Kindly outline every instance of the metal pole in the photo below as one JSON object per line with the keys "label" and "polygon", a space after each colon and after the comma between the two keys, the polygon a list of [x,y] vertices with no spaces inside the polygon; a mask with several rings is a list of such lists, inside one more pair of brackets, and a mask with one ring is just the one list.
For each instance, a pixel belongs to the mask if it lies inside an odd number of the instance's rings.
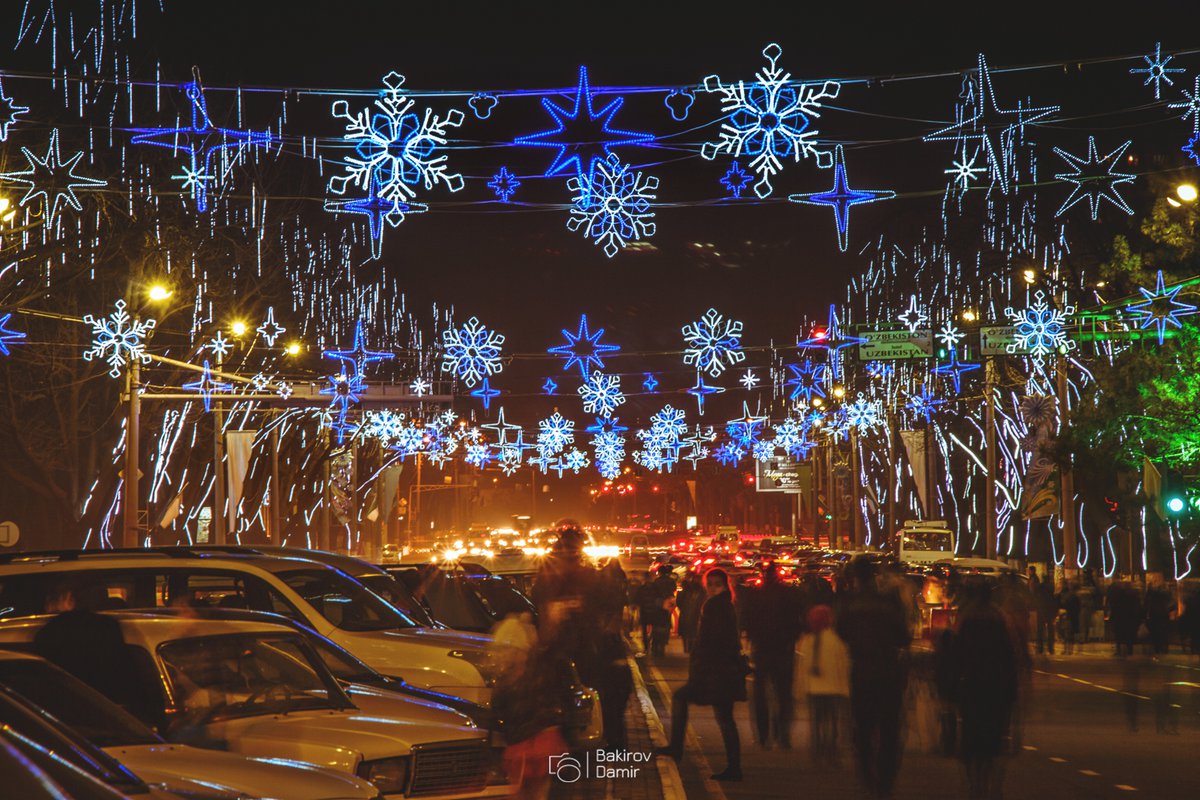
{"label": "metal pole", "polygon": [[[1070,467],[1063,467],[1061,471],[1060,489],[1061,493],[1061,512],[1063,523],[1064,572],[1069,576],[1073,576],[1077,570],[1077,537],[1073,477],[1073,473]],[[1064,429],[1069,423],[1068,416],[1069,408],[1068,383],[1065,357],[1059,356],[1057,368],[1057,383],[1060,426]]]}
{"label": "metal pole", "polygon": [[859,463],[858,432],[856,428],[851,428],[851,469],[850,484],[852,492],[852,502],[853,542],[855,550],[861,548],[864,543],[863,518],[861,511],[861,483],[859,479],[860,470]]}
{"label": "metal pole", "polygon": [[888,468],[887,496],[886,500],[887,506],[887,528],[884,541],[885,548],[889,545],[896,531],[896,509],[895,500],[897,492],[896,461],[895,446],[894,415],[889,407],[886,421],[888,442],[887,446]]}
{"label": "metal pole", "polygon": [[320,522],[320,527],[318,533],[318,549],[327,550],[329,546],[332,517],[331,504],[332,500],[331,481],[331,451],[329,429],[322,426],[320,435],[322,450],[324,454],[322,469],[322,496]]}
{"label": "metal pole", "polygon": [[[212,518],[213,544],[224,545],[227,541],[225,486],[225,453],[223,429],[224,423],[223,403],[219,399],[215,400],[213,427],[214,479],[214,504]],[[216,358],[218,372],[223,368],[223,358],[218,351]],[[232,508],[229,513],[231,518],[233,513]]]}
{"label": "metal pole", "polygon": [[996,484],[997,480],[997,445],[994,396],[995,368],[994,357],[988,357],[985,363],[984,408],[986,475],[985,508],[985,557],[992,559],[996,558],[997,550]]}
{"label": "metal pole", "polygon": [[272,544],[283,544],[283,538],[281,526],[283,494],[280,479],[279,455],[280,439],[278,427],[273,427],[271,435],[271,484],[270,507],[270,540]]}
{"label": "metal pole", "polygon": [[[422,490],[422,476],[423,454],[417,453],[417,469],[415,493],[412,505],[410,507],[410,525],[419,536],[421,532],[417,523],[419,515]],[[410,548],[413,543],[411,534],[410,536]]]}
{"label": "metal pole", "polygon": [[830,521],[827,532],[829,537],[831,549],[839,544],[839,508],[840,504],[838,495],[839,489],[835,468],[834,449],[834,443],[831,438],[827,445],[826,453],[827,457],[827,483],[828,499],[830,506]]}
{"label": "metal pole", "polygon": [[125,389],[127,401],[126,440],[124,475],[124,510],[122,535],[119,542],[122,547],[134,547],[140,543],[139,506],[139,432],[140,398],[137,390],[140,379],[140,359],[131,356],[126,373],[126,384]]}

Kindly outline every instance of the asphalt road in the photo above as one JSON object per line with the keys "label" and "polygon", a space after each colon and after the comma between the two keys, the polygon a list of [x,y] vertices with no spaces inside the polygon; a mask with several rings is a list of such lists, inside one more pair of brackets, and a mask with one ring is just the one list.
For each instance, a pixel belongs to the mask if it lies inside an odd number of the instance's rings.
{"label": "asphalt road", "polygon": [[[1035,658],[1035,671],[1018,753],[1006,762],[1005,796],[1011,798],[1192,798],[1200,796],[1200,660],[1193,656],[1114,658],[1106,645],[1090,645],[1086,654]],[[852,769],[852,755],[844,744],[842,768],[814,767],[808,758],[807,709],[798,702],[792,750],[765,750],[753,742],[748,705],[740,702],[735,710],[743,743],[744,782],[715,784],[707,777],[725,765],[721,739],[709,708],[692,709],[687,751],[680,770],[688,799],[739,800],[746,798],[834,798],[845,800],[863,796]],[[915,697],[910,704],[905,754],[894,797],[928,800],[966,796],[960,763],[937,752],[933,716],[921,713],[927,703]],[[664,659],[639,658],[651,696],[665,725],[669,719],[669,693],[686,680],[687,663],[677,640],[673,640]]]}

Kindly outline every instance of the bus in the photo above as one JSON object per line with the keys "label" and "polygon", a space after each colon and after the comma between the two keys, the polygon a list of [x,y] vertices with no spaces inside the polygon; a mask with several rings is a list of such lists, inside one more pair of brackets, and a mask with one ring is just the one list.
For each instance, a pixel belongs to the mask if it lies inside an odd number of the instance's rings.
{"label": "bus", "polygon": [[939,520],[911,520],[905,522],[901,530],[895,532],[894,549],[898,561],[915,564],[928,565],[954,556],[956,544],[954,534],[945,521]]}

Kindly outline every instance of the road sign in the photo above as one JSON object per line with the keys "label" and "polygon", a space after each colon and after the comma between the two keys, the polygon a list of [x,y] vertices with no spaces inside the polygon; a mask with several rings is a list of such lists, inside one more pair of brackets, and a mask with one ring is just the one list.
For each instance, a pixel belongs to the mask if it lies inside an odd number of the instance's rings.
{"label": "road sign", "polygon": [[794,494],[800,494],[808,491],[811,483],[811,470],[787,457],[778,457],[756,462],[756,492],[774,492]]}
{"label": "road sign", "polygon": [[861,330],[856,333],[867,341],[858,345],[858,357],[864,361],[908,359],[915,358],[928,358],[934,355],[932,330],[922,329],[915,331],[904,330],[884,331]]}
{"label": "road sign", "polygon": [[[1015,347],[1018,340],[1015,326],[982,326],[980,330],[980,355],[1022,355],[1030,353],[1029,349]],[[1008,349],[1014,345],[1014,349]]]}
{"label": "road sign", "polygon": [[0,546],[7,547],[14,547],[18,542],[20,537],[19,528],[16,523],[9,521],[0,522]]}

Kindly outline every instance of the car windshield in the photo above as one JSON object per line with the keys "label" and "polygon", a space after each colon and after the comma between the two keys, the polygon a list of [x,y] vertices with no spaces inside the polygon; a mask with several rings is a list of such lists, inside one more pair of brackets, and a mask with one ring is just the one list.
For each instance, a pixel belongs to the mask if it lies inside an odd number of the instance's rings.
{"label": "car windshield", "polygon": [[910,551],[932,551],[951,552],[953,543],[950,530],[910,530],[903,532],[903,549]]}
{"label": "car windshield", "polygon": [[206,721],[227,718],[291,712],[300,710],[345,707],[344,697],[335,694],[311,661],[299,635],[267,635],[251,634],[208,636],[169,642],[159,645],[158,652],[165,667],[176,703],[187,719]]}
{"label": "car windshield", "polygon": [[0,683],[13,690],[37,706],[47,711],[91,742],[101,747],[143,745],[161,743],[161,738],[130,714],[77,679],[43,661],[31,659],[0,659]]}
{"label": "car windshield", "polygon": [[361,584],[333,569],[298,569],[278,573],[279,578],[306,600],[327,620],[338,628],[349,631],[389,630],[418,627],[416,623]]}
{"label": "car windshield", "polygon": [[374,684],[386,679],[337,645],[318,635],[309,636],[309,641],[330,672],[340,681],[354,683]]}

